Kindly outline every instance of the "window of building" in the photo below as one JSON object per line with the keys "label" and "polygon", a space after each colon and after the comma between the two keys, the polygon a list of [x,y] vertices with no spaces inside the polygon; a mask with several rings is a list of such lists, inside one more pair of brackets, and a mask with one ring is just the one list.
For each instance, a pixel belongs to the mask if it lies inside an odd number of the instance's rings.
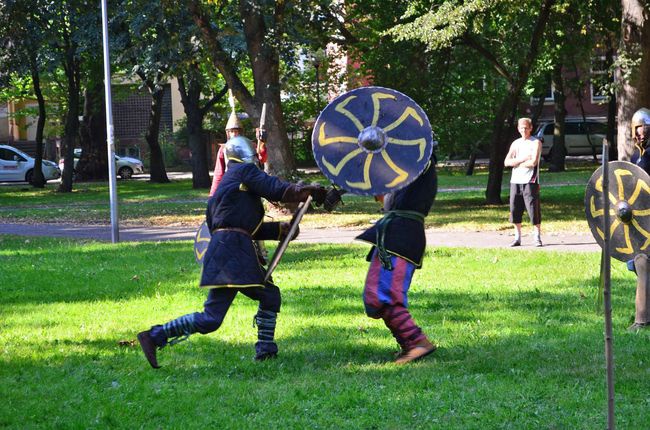
{"label": "window of building", "polygon": [[[544,104],[553,104],[554,102],[554,86],[551,82],[551,84],[549,84],[545,90],[544,99]],[[534,95],[531,99],[530,103],[531,105],[535,105],[540,102],[539,101],[539,97],[535,96]]]}
{"label": "window of building", "polygon": [[593,57],[591,63],[591,71],[590,88],[591,102],[595,104],[605,102],[608,98],[607,85],[613,82],[613,77],[609,75],[605,56],[601,56],[597,57]]}

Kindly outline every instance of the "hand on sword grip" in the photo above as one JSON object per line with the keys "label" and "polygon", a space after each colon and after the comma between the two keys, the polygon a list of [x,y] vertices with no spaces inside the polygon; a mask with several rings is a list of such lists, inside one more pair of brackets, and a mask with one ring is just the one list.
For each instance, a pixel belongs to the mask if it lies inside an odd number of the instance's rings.
{"label": "hand on sword grip", "polygon": [[[281,222],[280,225],[280,241],[282,241],[286,238],[289,233],[291,226],[293,223],[296,216],[296,213],[292,218],[291,222]],[[300,231],[299,226],[296,226],[296,230],[290,240],[295,240],[298,236]]]}
{"label": "hand on sword grip", "polygon": [[264,142],[267,140],[268,136],[267,130],[262,128],[256,128],[255,133],[256,131],[256,139],[260,141]]}

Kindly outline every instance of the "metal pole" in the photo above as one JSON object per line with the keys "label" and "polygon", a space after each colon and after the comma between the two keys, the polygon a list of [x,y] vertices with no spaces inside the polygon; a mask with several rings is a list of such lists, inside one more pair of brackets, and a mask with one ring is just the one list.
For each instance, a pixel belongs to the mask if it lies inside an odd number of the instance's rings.
{"label": "metal pole", "polygon": [[112,244],[119,242],[119,230],[118,207],[116,179],[115,153],[114,142],[114,133],[112,113],[111,85],[110,61],[107,22],[107,7],[106,0],[102,0],[102,21],[103,43],[104,72],[105,88],[105,101],[108,157],[109,179],[110,211]]}
{"label": "metal pole", "polygon": [[602,269],[603,285],[603,293],[605,321],[605,346],[608,399],[608,419],[607,430],[615,430],[615,422],[614,409],[615,403],[614,380],[613,343],[612,331],[611,298],[611,272],[610,243],[610,215],[609,182],[608,159],[609,149],[607,141],[603,140],[602,162],[603,168],[603,208],[604,212],[603,221],[603,228],[604,236]]}

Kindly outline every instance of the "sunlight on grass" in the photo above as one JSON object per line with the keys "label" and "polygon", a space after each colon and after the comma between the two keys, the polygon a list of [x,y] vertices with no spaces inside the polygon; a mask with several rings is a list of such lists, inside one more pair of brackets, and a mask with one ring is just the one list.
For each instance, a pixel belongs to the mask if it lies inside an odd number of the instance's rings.
{"label": "sunlight on grass", "polygon": [[[599,253],[561,253],[500,249],[428,248],[423,268],[416,272],[409,299],[414,318],[440,347],[430,358],[403,368],[390,363],[397,346],[382,322],[364,316],[361,294],[367,267],[365,246],[292,244],[273,278],[283,291],[283,307],[278,319],[277,338],[281,356],[276,360],[256,364],[252,359],[256,333],[251,323],[258,304],[242,296],[237,297],[219,331],[162,350],[159,355],[163,369],[151,370],[133,339],[139,330],[200,309],[207,292],[197,287],[201,269],[193,260],[191,242],[109,244],[55,239],[28,239],[6,236],[0,239],[0,322],[0,395],[9,401],[0,403],[0,428],[61,428],[185,428],[189,427],[250,428],[271,424],[279,428],[600,428],[605,421],[606,392],[604,385],[603,319],[595,310]],[[634,312],[635,277],[616,261],[612,267],[617,393],[617,422],[621,428],[644,428],[650,416],[646,396],[649,332],[630,333],[625,330]]]}

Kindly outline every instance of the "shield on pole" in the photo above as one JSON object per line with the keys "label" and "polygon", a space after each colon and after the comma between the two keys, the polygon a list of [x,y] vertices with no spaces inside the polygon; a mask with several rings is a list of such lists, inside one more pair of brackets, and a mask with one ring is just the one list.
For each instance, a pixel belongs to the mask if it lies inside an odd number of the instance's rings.
{"label": "shield on pole", "polygon": [[336,98],[321,112],[315,124],[312,139],[314,157],[321,171],[334,183],[351,193],[365,195],[380,195],[397,191],[414,181],[427,167],[433,148],[433,135],[430,123],[424,111],[409,97],[395,90],[381,87],[363,87],[348,92]]}
{"label": "shield on pole", "polygon": [[194,242],[194,255],[197,263],[202,264],[203,259],[210,243],[211,235],[208,227],[206,221],[204,221],[196,232]]}
{"label": "shield on pole", "polygon": [[609,201],[603,203],[603,171],[602,166],[594,172],[587,185],[585,196],[585,210],[588,224],[594,237],[599,245],[603,248],[604,243],[603,220],[606,209],[610,214],[610,236],[611,256],[625,262],[633,258],[638,253],[650,253],[650,177],[643,169],[632,163],[621,161],[613,161],[608,164],[609,192]]}

